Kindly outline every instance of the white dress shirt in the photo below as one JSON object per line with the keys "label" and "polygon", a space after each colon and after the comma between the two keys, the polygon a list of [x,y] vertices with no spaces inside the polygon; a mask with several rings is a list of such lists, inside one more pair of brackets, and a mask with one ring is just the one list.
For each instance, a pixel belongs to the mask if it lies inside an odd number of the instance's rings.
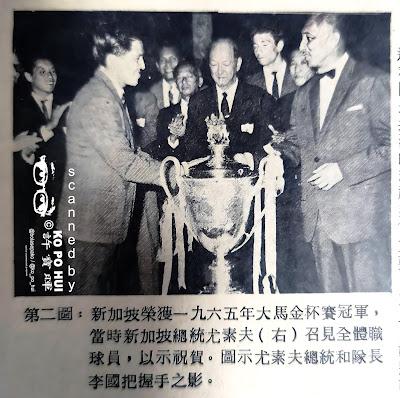
{"label": "white dress shirt", "polygon": [[273,72],[277,72],[276,76],[278,85],[279,98],[281,95],[284,77],[286,70],[287,65],[286,61],[282,59],[282,61],[277,64],[275,63],[263,67],[263,71],[265,79],[267,92],[271,95],[272,95],[273,84],[274,78]]}
{"label": "white dress shirt", "polygon": [[[343,54],[343,55],[330,70],[335,68],[335,76],[333,79],[325,75],[320,81],[320,128],[321,130],[332,98],[338,81],[340,77],[342,71],[349,57],[347,52]],[[328,70],[322,72],[328,72]],[[318,72],[321,73],[321,71]]]}
{"label": "white dress shirt", "polygon": [[227,95],[226,99],[227,99],[229,110],[229,112],[231,112],[235,96],[236,91],[238,86],[238,80],[236,77],[236,81],[226,90],[223,90],[217,86],[216,85],[217,94],[218,106],[220,115],[222,114],[221,109],[221,105],[223,98],[224,91]]}
{"label": "white dress shirt", "polygon": [[162,81],[163,97],[164,106],[165,108],[170,106],[171,104],[169,97],[169,93],[171,92],[172,96],[172,102],[173,104],[177,104],[179,100],[180,95],[179,91],[175,82],[170,83],[163,79]]}

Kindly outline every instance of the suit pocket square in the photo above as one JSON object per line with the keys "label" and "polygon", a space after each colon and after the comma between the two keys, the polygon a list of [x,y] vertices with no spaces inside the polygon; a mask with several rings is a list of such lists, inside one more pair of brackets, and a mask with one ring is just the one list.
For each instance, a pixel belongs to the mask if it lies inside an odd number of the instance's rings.
{"label": "suit pocket square", "polygon": [[248,123],[246,124],[242,124],[241,127],[241,131],[244,132],[249,133],[247,134],[252,134],[254,129],[254,124],[250,124]]}
{"label": "suit pocket square", "polygon": [[358,104],[358,105],[353,106],[347,109],[346,111],[349,112],[361,110],[363,109],[363,105],[362,104]]}

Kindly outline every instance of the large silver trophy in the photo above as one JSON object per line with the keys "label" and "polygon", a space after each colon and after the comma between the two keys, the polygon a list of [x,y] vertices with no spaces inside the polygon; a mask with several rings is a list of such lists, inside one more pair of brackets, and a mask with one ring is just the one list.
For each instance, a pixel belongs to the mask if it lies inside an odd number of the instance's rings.
{"label": "large silver trophy", "polygon": [[[267,165],[272,157],[262,159],[259,165],[258,174],[247,165],[228,159],[224,153],[229,144],[229,137],[224,120],[212,115],[206,121],[208,128],[208,139],[211,156],[182,164],[174,157],[165,158],[161,166],[161,175],[162,185],[166,193],[168,205],[164,207],[165,212],[173,213],[174,223],[171,220],[171,216],[165,218],[170,220],[161,232],[164,251],[167,245],[170,256],[165,266],[162,293],[167,294],[171,276],[172,258],[171,252],[173,244],[166,245],[165,240],[174,235],[177,241],[184,239],[180,230],[185,224],[189,234],[201,243],[203,247],[217,257],[210,266],[211,276],[211,283],[204,288],[204,293],[224,294],[238,292],[232,285],[231,264],[225,258],[228,253],[240,249],[254,234],[253,269],[247,270],[253,273],[253,293],[260,293],[259,282],[261,274],[261,245],[265,244],[267,274],[261,290],[266,293],[276,289],[275,279],[276,271],[275,218],[276,177],[268,178],[268,169]],[[178,193],[171,194],[170,183],[167,179],[172,162],[174,166]],[[185,265],[181,258],[178,273],[179,285],[185,287],[184,275]],[[254,218],[252,231],[246,231],[252,202],[254,205]],[[179,229],[174,234],[167,230],[174,225]],[[263,191],[264,196],[264,209],[261,211],[261,195]],[[265,217],[265,231],[263,240],[262,221]],[[184,256],[184,249],[181,243],[180,257]],[[175,252],[180,250],[177,242]]]}

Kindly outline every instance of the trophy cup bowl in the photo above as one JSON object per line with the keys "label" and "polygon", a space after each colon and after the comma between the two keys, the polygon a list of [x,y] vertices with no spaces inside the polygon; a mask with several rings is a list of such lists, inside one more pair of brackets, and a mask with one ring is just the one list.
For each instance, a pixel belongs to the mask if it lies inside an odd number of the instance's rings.
{"label": "trophy cup bowl", "polygon": [[203,246],[218,257],[223,257],[231,251],[243,236],[250,209],[252,197],[249,196],[256,179],[247,168],[239,168],[236,173],[233,169],[217,169],[210,172],[199,170],[189,170],[189,175],[183,175],[179,187],[182,191],[185,211],[185,218],[191,231]]}
{"label": "trophy cup bowl", "polygon": [[[175,157],[168,157],[163,160],[161,167],[161,177],[162,185],[167,195],[181,210],[187,228],[203,247],[216,256],[215,261],[210,265],[211,275],[211,287],[206,288],[204,292],[209,293],[232,293],[237,291],[232,287],[231,274],[231,265],[225,260],[225,256],[237,246],[245,236],[247,222],[253,198],[260,191],[258,174],[245,165],[226,159],[223,155],[224,148],[214,146],[211,158],[206,158],[186,164],[189,167],[183,167]],[[179,191],[174,197],[171,193],[170,186],[167,177],[171,162],[175,165],[176,180]]]}

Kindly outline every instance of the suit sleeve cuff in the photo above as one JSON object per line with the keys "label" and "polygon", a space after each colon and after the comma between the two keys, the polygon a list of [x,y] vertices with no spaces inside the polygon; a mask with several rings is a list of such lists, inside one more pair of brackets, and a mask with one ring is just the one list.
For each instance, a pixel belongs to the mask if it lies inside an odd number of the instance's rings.
{"label": "suit sleeve cuff", "polygon": [[49,141],[54,135],[54,132],[46,127],[44,124],[40,129],[40,133],[43,140],[45,142]]}

